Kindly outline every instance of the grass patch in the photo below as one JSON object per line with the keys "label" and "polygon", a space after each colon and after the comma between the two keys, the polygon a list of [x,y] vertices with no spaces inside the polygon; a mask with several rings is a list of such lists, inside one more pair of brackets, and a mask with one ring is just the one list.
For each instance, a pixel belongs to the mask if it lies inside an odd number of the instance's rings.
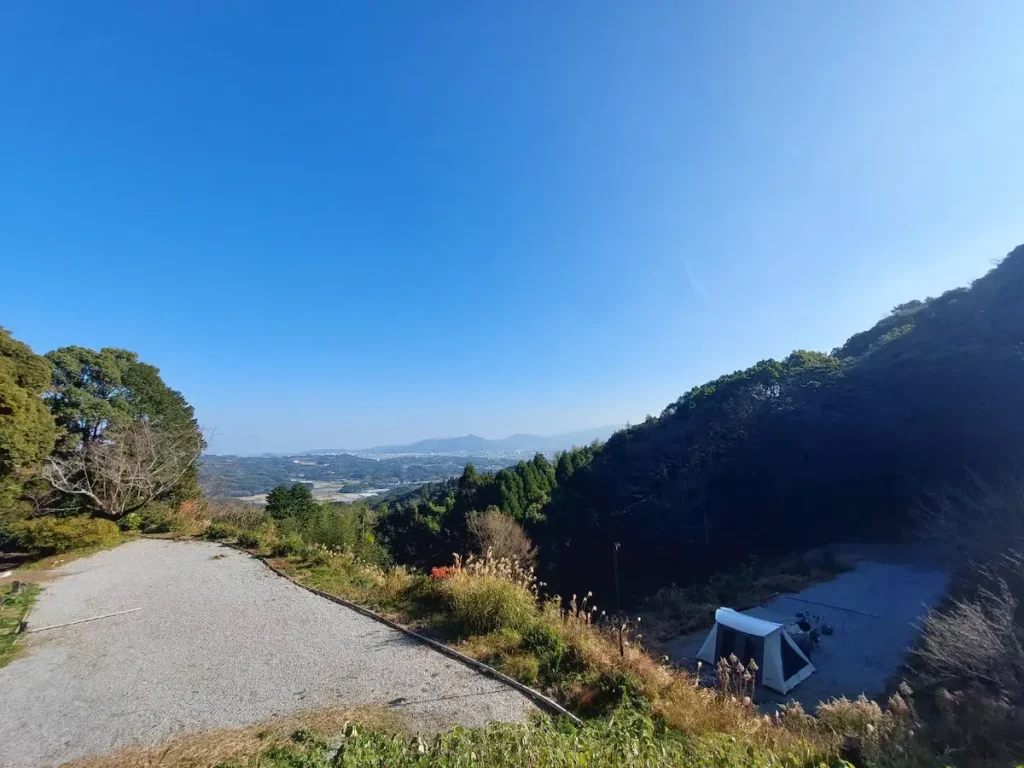
{"label": "grass patch", "polygon": [[[588,723],[581,729],[543,717],[529,724],[494,723],[485,728],[457,728],[432,737],[412,736],[371,722],[340,722],[344,714],[333,717],[334,728],[301,727],[290,732],[278,725],[270,732],[260,726],[232,731],[220,731],[180,740],[149,750],[129,749],[108,756],[70,763],[66,768],[154,768],[218,768],[362,768],[370,765],[391,768],[453,768],[458,767],[519,768],[523,766],[623,766],[627,768],[762,768],[796,768],[809,765],[800,754],[772,753],[727,737],[693,738],[667,728],[656,719],[636,710],[620,709],[607,719]],[[839,768],[840,762],[836,759],[813,763],[815,768]],[[308,715],[298,722],[313,722]]]}
{"label": "grass patch", "polygon": [[216,768],[231,766],[270,766],[282,764],[273,762],[275,755],[309,753],[317,738],[311,734],[332,734],[342,732],[354,721],[358,721],[360,729],[368,727],[381,734],[397,735],[405,732],[406,724],[401,715],[393,710],[374,707],[354,709],[335,708],[280,717],[244,728],[212,730],[175,739],[153,748],[128,747],[103,756],[87,758],[65,764],[64,768]]}
{"label": "grass patch", "polygon": [[0,588],[0,596],[3,600],[0,604],[0,667],[4,666],[16,657],[18,650],[18,642],[21,637],[19,632],[20,626],[35,600],[41,588],[34,584],[25,584],[17,594],[13,592],[13,583]]}

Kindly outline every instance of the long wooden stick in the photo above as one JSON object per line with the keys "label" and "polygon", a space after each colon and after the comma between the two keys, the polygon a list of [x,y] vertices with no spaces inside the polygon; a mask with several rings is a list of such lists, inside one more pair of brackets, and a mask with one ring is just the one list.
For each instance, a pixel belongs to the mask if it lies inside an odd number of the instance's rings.
{"label": "long wooden stick", "polygon": [[31,633],[44,631],[83,623],[111,617],[131,613],[142,610],[142,607],[122,611],[78,620],[59,624],[36,628],[28,629],[25,633]]}
{"label": "long wooden stick", "polygon": [[858,610],[810,600],[789,595],[781,595],[785,598],[791,600],[833,609],[878,619],[882,618],[879,615]]}

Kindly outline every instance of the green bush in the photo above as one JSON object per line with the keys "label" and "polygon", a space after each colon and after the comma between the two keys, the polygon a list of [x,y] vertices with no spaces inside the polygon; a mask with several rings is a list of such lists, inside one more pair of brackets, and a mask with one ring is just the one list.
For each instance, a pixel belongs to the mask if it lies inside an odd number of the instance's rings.
{"label": "green bush", "polygon": [[205,532],[205,537],[211,540],[223,540],[238,537],[239,533],[238,529],[234,526],[220,521],[214,521],[210,523]]}
{"label": "green bush", "polygon": [[8,528],[9,536],[17,548],[41,554],[51,554],[67,552],[76,549],[115,545],[120,540],[120,531],[115,523],[108,520],[84,517],[59,518],[55,517],[41,517],[11,524]]}
{"label": "green bush", "polygon": [[529,654],[514,654],[503,658],[500,662],[501,671],[513,678],[527,685],[535,685],[540,677],[540,665],[537,657]]}
{"label": "green bush", "polygon": [[237,542],[239,546],[248,549],[259,549],[263,547],[265,542],[264,536],[259,531],[239,531],[237,535]]}
{"label": "green bush", "polygon": [[602,675],[597,682],[597,695],[592,698],[585,709],[586,713],[590,715],[600,715],[620,707],[627,707],[640,711],[646,711],[650,706],[647,699],[644,695],[640,681],[633,675],[627,672],[615,672]]}
{"label": "green bush", "polygon": [[132,512],[122,518],[118,523],[121,530],[126,531],[136,531],[140,529],[143,523],[143,516],[137,512]]}
{"label": "green bush", "polygon": [[301,553],[305,549],[305,544],[301,536],[297,533],[290,533],[279,538],[272,548],[272,555],[279,557],[285,557]]}
{"label": "green bush", "polygon": [[143,532],[152,534],[172,532],[181,529],[181,522],[172,505],[165,502],[152,502],[140,511],[141,520],[140,527]]}
{"label": "green bush", "polygon": [[535,623],[523,631],[523,648],[537,657],[539,666],[539,677],[545,684],[555,684],[568,675],[579,673],[585,670],[586,665],[577,648],[568,645],[554,627],[543,623]]}
{"label": "green bush", "polygon": [[300,556],[309,564],[315,566],[323,566],[330,562],[330,552],[325,546],[316,544],[304,545],[299,551]]}

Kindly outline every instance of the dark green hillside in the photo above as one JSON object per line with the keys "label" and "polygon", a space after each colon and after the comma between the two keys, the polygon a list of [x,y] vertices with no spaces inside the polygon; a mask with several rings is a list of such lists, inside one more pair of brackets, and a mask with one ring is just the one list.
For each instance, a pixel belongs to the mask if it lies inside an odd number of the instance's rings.
{"label": "dark green hillside", "polygon": [[635,593],[700,576],[753,555],[767,556],[838,539],[895,537],[907,527],[909,510],[923,489],[956,481],[967,471],[998,480],[1024,454],[1024,247],[1019,247],[995,269],[968,288],[953,290],[933,299],[901,305],[872,328],[856,335],[830,355],[799,351],[782,361],[768,360],[690,391],[656,417],[615,434],[591,462],[558,487],[544,510],[546,522],[534,532],[546,565],[563,591],[610,588],[612,545],[619,541],[624,584]]}

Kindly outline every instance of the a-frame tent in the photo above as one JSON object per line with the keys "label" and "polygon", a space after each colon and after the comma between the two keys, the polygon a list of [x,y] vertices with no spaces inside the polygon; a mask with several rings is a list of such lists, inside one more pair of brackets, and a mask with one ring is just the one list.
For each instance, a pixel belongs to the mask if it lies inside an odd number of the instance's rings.
{"label": "a-frame tent", "polygon": [[745,666],[753,659],[758,665],[757,683],[784,694],[815,672],[814,666],[781,624],[746,615],[729,608],[720,608],[716,611],[715,622],[696,658],[706,663],[715,664],[721,658],[735,655]]}

